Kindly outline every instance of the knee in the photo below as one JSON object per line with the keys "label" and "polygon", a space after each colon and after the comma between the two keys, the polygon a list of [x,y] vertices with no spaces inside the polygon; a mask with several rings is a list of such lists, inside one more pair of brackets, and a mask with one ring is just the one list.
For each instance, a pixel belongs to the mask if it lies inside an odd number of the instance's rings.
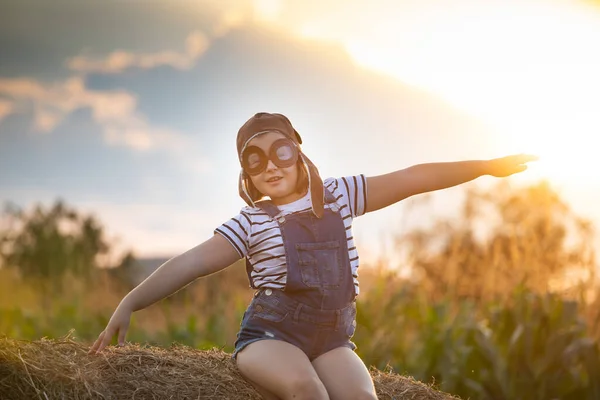
{"label": "knee", "polygon": [[287,386],[287,392],[285,398],[288,398],[296,400],[309,399],[327,399],[329,398],[325,387],[318,377],[307,374],[302,374],[289,379]]}

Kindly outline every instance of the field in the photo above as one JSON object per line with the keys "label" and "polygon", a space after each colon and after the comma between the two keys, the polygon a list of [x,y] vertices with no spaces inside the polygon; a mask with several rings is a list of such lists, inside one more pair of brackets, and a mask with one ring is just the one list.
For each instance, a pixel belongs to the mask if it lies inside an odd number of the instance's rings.
{"label": "field", "polygon": [[[436,226],[397,237],[398,251],[404,251],[413,273],[407,278],[385,264],[360,266],[361,293],[358,300],[357,352],[379,380],[393,386],[377,386],[383,391],[411,379],[411,386],[422,384],[462,398],[490,399],[600,399],[600,299],[595,273],[597,267],[591,241],[593,230],[584,220],[574,217],[547,186],[540,185],[491,200],[480,193],[470,194],[460,222],[441,221]],[[27,375],[20,374],[23,391],[46,386],[44,370],[61,370],[66,362],[74,373],[72,384],[82,384],[90,372],[82,352],[101,332],[118,302],[134,285],[129,278],[136,265],[132,260],[114,268],[98,268],[80,275],[75,268],[57,276],[25,274],[29,269],[11,267],[5,256],[5,267],[0,269],[0,332],[3,336],[0,351],[0,376],[29,364],[40,379],[32,384]],[[223,371],[230,371],[225,356],[231,352],[241,317],[253,293],[249,290],[242,261],[223,271],[197,281],[168,298],[134,314],[124,349],[110,347],[111,364],[120,366],[110,382],[143,382],[139,374],[161,360],[174,343],[179,350],[177,362],[185,372],[186,356],[205,361],[216,356]],[[490,209],[498,213],[500,222],[484,237],[477,236],[473,229],[481,215],[489,215]],[[0,399],[12,387],[15,381],[0,378]],[[101,380],[87,386],[77,386],[82,393],[111,383]],[[60,355],[70,348],[74,355],[71,361]],[[150,363],[135,366],[133,355]],[[57,386],[69,383],[68,373],[64,380],[54,380]]]}

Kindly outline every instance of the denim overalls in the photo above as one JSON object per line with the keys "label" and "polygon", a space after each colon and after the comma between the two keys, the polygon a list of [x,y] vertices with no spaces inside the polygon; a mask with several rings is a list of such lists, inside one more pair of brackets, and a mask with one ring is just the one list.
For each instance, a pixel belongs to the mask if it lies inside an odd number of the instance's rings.
{"label": "denim overalls", "polygon": [[357,346],[351,341],[356,325],[356,312],[354,283],[348,255],[346,231],[333,195],[325,187],[325,203],[331,203],[332,209],[325,207],[323,218],[317,218],[310,209],[305,212],[281,216],[278,208],[268,200],[256,204],[278,222],[283,239],[287,266],[287,277],[285,290],[268,289],[259,289],[255,294],[243,317],[235,345],[234,357],[247,345],[258,340],[271,339],[281,340],[292,344],[302,349],[311,361],[320,355],[341,346],[355,350]]}

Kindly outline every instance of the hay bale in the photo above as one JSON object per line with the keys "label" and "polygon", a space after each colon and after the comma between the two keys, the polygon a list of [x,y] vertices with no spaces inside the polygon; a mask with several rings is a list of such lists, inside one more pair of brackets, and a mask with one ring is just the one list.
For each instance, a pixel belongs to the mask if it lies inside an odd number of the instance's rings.
{"label": "hay bale", "polygon": [[[260,399],[258,393],[242,378],[229,354],[217,349],[203,351],[180,345],[163,348],[133,344],[123,347],[108,346],[100,355],[88,356],[88,345],[73,340],[69,336],[60,339],[29,341],[0,337],[0,399],[176,399]],[[429,386],[409,378],[371,369],[379,399],[443,400],[456,398],[435,390]]]}

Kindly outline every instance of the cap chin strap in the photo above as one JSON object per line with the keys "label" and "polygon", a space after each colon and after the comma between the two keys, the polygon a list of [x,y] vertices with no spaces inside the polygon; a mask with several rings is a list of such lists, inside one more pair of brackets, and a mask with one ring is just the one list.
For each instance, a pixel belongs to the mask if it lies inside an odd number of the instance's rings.
{"label": "cap chin strap", "polygon": [[247,204],[253,206],[251,207],[255,207],[255,203],[248,192],[247,187],[247,181],[244,176],[244,173],[243,168],[240,172],[239,181],[245,198],[244,199]]}
{"label": "cap chin strap", "polygon": [[[323,217],[324,209],[324,191],[323,184],[317,170],[316,166],[301,152],[299,154],[304,166],[308,176],[308,189],[311,195],[311,205],[313,213],[319,218]],[[315,187],[315,182],[317,184]]]}

